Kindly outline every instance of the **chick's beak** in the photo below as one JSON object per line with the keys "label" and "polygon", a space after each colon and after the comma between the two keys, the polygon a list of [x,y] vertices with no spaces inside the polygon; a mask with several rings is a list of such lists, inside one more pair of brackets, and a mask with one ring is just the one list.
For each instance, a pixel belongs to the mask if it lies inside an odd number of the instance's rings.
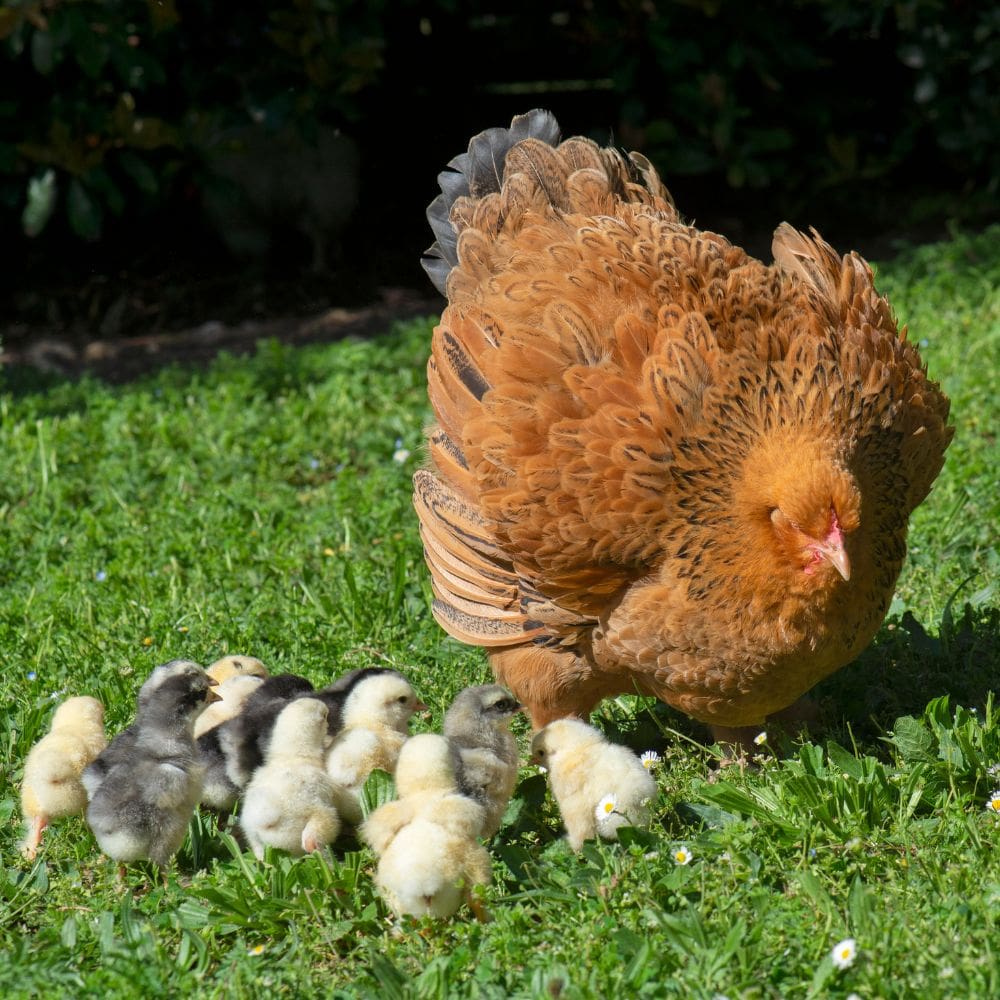
{"label": "chick's beak", "polygon": [[423,702],[419,700],[417,700],[413,708],[414,712],[422,712],[429,711],[429,706]]}
{"label": "chick's beak", "polygon": [[218,693],[210,687],[206,692],[204,701],[206,706],[211,704],[214,702],[219,702],[223,700],[222,696],[218,694]]}

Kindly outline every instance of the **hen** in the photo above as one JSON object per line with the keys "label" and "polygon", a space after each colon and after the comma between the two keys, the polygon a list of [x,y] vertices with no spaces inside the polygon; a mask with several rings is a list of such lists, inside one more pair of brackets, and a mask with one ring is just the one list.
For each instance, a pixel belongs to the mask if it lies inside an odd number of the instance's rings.
{"label": "hen", "polygon": [[774,264],[766,266],[720,236],[684,224],[649,160],[574,137],[562,143],[554,116],[536,110],[478,135],[438,178],[442,191],[427,211],[437,241],[424,256],[424,268],[449,301],[433,336],[427,379],[436,422],[429,430],[430,469],[416,473],[414,499],[435,594],[434,615],[453,637],[488,649],[494,674],[526,705],[536,728],[567,714],[586,716],[601,698],[628,690],[651,694],[725,733],[731,727],[755,727],[860,653],[883,621],[904,556],[908,516],[930,491],[954,429],[947,425],[949,404],[873,284],[871,268],[854,252],[840,258],[820,237],[779,225],[773,242]]}

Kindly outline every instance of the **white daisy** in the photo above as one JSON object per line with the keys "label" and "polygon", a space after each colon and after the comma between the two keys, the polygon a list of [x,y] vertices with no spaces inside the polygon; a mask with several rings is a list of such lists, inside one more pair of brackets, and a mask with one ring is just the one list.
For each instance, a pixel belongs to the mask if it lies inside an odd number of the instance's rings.
{"label": "white daisy", "polygon": [[846,969],[852,966],[855,960],[857,953],[856,941],[852,938],[848,938],[843,940],[834,946],[831,953],[831,956],[834,966],[839,969]]}
{"label": "white daisy", "polygon": [[1000,814],[1000,788],[991,793],[986,804],[986,809],[994,813]]}
{"label": "white daisy", "polygon": [[641,754],[640,761],[648,771],[661,762],[661,758],[659,754],[654,751],[650,750]]}
{"label": "white daisy", "polygon": [[617,805],[617,798],[612,794],[608,794],[600,800],[595,809],[595,816],[599,821],[615,813]]}
{"label": "white daisy", "polygon": [[761,746],[767,742],[767,735],[766,731],[762,731],[755,736],[753,741],[757,746]]}
{"label": "white daisy", "polygon": [[682,845],[673,851],[673,858],[676,864],[683,866],[689,864],[693,856],[689,849],[684,845]]}

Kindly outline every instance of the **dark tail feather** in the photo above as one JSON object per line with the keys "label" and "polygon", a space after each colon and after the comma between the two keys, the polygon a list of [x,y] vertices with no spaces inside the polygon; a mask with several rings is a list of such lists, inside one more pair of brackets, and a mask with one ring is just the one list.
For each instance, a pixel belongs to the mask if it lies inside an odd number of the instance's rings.
{"label": "dark tail feather", "polygon": [[457,265],[457,235],[450,221],[451,207],[459,197],[468,196],[478,198],[501,189],[505,161],[508,151],[519,142],[533,137],[555,147],[560,140],[560,130],[555,117],[548,111],[536,109],[512,119],[510,128],[497,127],[485,130],[472,138],[467,152],[452,159],[447,166],[452,169],[439,173],[438,180],[442,193],[433,200],[427,210],[427,216],[436,241],[423,255],[421,263],[436,288],[445,295],[447,277],[452,268]]}

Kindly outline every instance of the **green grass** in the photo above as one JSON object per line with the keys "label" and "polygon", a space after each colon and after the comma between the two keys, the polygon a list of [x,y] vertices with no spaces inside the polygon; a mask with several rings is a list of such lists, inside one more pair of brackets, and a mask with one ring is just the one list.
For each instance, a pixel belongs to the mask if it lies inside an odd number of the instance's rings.
{"label": "green grass", "polygon": [[[267,342],[253,359],[222,358],[203,370],[169,370],[124,388],[7,375],[0,407],[0,624],[3,774],[0,784],[0,993],[4,996],[214,996],[629,997],[982,997],[1000,995],[1000,819],[984,809],[1000,756],[1000,724],[989,696],[999,669],[997,378],[1000,361],[1000,229],[907,253],[881,270],[879,281],[952,398],[957,433],[941,478],[912,523],[911,550],[889,621],[865,655],[817,689],[824,725],[812,744],[771,741],[758,769],[708,781],[713,759],[700,729],[648,700],[624,697],[604,704],[597,719],[612,735],[664,756],[655,828],[570,855],[542,777],[526,769],[505,825],[491,846],[496,869],[485,899],[495,919],[485,926],[466,919],[394,929],[371,884],[372,856],[350,843],[330,855],[259,865],[207,818],[196,817],[166,889],[137,866],[121,887],[80,819],[57,825],[35,865],[20,860],[17,791],[23,756],[47,725],[54,699],[85,692],[104,699],[113,731],[130,720],[137,685],[155,664],[179,655],[204,662],[238,650],[320,682],[354,666],[382,662],[404,670],[433,710],[432,727],[457,689],[488,678],[483,655],[445,638],[428,613],[430,593],[408,494],[428,414],[423,373],[431,323],[414,323],[374,340],[294,350]],[[835,942],[855,938],[858,961],[841,972],[828,957]],[[671,852],[683,844],[694,854],[690,865],[676,865]]]}

